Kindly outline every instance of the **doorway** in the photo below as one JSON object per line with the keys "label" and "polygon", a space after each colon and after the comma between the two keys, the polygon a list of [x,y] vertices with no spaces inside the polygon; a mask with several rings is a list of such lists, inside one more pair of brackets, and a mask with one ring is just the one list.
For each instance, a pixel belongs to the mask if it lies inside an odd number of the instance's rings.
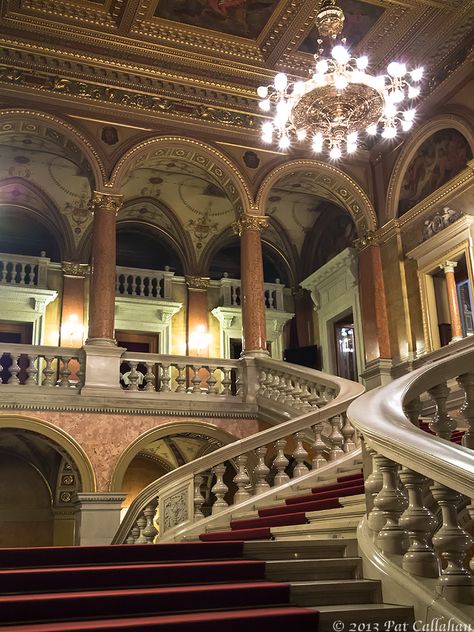
{"label": "doorway", "polygon": [[336,363],[336,371],[338,376],[353,381],[357,381],[358,377],[356,359],[356,349],[354,323],[352,313],[351,313],[334,323],[334,335]]}

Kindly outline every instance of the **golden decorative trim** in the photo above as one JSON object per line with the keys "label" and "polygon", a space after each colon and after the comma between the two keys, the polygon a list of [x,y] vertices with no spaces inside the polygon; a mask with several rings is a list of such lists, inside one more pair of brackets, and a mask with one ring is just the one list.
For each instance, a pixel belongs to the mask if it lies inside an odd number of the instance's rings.
{"label": "golden decorative trim", "polygon": [[75,262],[62,261],[62,271],[64,276],[73,277],[80,277],[85,278],[88,272],[88,264],[84,264]]}
{"label": "golden decorative trim", "polygon": [[92,213],[99,211],[108,213],[112,213],[116,216],[121,208],[123,200],[123,196],[109,193],[94,191],[88,207]]}
{"label": "golden decorative trim", "polygon": [[354,240],[354,246],[359,253],[369,247],[378,244],[378,235],[373,231],[367,231],[364,235]]}
{"label": "golden decorative trim", "polygon": [[251,230],[260,232],[264,229],[268,227],[268,221],[269,221],[267,216],[254,215],[246,214],[242,214],[232,225],[233,230],[237,235],[241,236],[244,231]]}
{"label": "golden decorative trim", "polygon": [[205,290],[209,287],[210,281],[210,277],[206,277],[197,275],[185,275],[185,281],[188,288],[194,290]]}

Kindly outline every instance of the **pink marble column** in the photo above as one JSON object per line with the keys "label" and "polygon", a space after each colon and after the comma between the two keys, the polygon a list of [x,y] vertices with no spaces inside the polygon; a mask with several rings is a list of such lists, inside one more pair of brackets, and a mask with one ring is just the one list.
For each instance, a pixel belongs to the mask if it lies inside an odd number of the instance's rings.
{"label": "pink marble column", "polygon": [[185,278],[188,289],[187,324],[188,356],[196,356],[209,357],[209,327],[208,322],[209,316],[209,312],[207,290],[210,279],[207,277],[189,275]]}
{"label": "pink marble column", "polygon": [[454,270],[458,263],[454,261],[447,261],[439,267],[444,271],[445,275],[446,285],[448,300],[448,305],[451,323],[451,342],[455,342],[462,339],[463,336],[460,312],[457,294],[456,284]]}
{"label": "pink marble column", "polygon": [[266,325],[264,293],[263,261],[262,256],[261,231],[267,224],[268,218],[261,216],[242,214],[234,226],[241,238],[241,300],[243,331],[243,338],[242,342],[243,354],[262,353],[267,354],[266,341]]}
{"label": "pink marble column", "polygon": [[95,191],[90,204],[90,209],[94,214],[91,261],[91,276],[89,314],[89,332],[87,344],[115,344],[114,335],[115,294],[116,256],[116,216],[122,204],[122,196],[99,192]]}

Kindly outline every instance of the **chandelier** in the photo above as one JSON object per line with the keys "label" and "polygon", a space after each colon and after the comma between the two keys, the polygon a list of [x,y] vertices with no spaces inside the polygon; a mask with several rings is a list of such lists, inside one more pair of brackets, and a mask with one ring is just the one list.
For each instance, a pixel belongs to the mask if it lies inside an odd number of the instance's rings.
{"label": "chandelier", "polygon": [[[320,10],[316,18],[316,26],[319,32],[318,44],[319,50],[314,56],[315,61],[308,80],[290,81],[285,73],[277,73],[271,86],[259,86],[257,93],[261,100],[259,104],[261,110],[273,114],[273,119],[262,124],[262,140],[268,144],[277,141],[280,149],[287,150],[294,141],[310,142],[314,153],[328,152],[331,159],[337,160],[345,153],[350,154],[356,151],[360,134],[365,131],[368,135],[375,136],[379,134],[386,139],[395,138],[399,131],[408,131],[413,125],[415,113],[411,103],[420,93],[419,83],[424,72],[421,67],[409,71],[404,63],[393,62],[388,65],[386,74],[375,76],[366,72],[369,62],[366,56],[352,57],[345,44],[345,38],[340,38],[344,20],[343,11],[335,4],[336,0],[322,0]],[[325,56],[325,47],[330,48],[330,56]]]}

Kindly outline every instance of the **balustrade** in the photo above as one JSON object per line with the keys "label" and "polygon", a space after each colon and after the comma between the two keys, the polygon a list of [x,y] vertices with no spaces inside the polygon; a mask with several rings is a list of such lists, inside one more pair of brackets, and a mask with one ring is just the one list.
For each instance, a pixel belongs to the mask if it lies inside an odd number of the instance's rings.
{"label": "balustrade", "polygon": [[47,257],[32,257],[20,255],[14,255],[6,253],[0,253],[0,283],[4,284],[22,286],[33,286],[43,288],[47,287],[47,277],[48,265],[50,261]]}
{"label": "balustrade", "polygon": [[[234,279],[224,276],[221,280],[221,302],[223,307],[240,307],[241,303],[241,283],[240,279]],[[284,310],[284,306],[283,293],[284,285],[277,279],[275,283],[264,283],[264,295],[263,299],[267,308],[271,310]]]}
{"label": "balustrade", "polygon": [[171,295],[171,283],[174,273],[168,270],[160,271],[145,269],[129,268],[117,266],[116,271],[116,294],[120,296],[142,297],[146,298],[169,299]]}

